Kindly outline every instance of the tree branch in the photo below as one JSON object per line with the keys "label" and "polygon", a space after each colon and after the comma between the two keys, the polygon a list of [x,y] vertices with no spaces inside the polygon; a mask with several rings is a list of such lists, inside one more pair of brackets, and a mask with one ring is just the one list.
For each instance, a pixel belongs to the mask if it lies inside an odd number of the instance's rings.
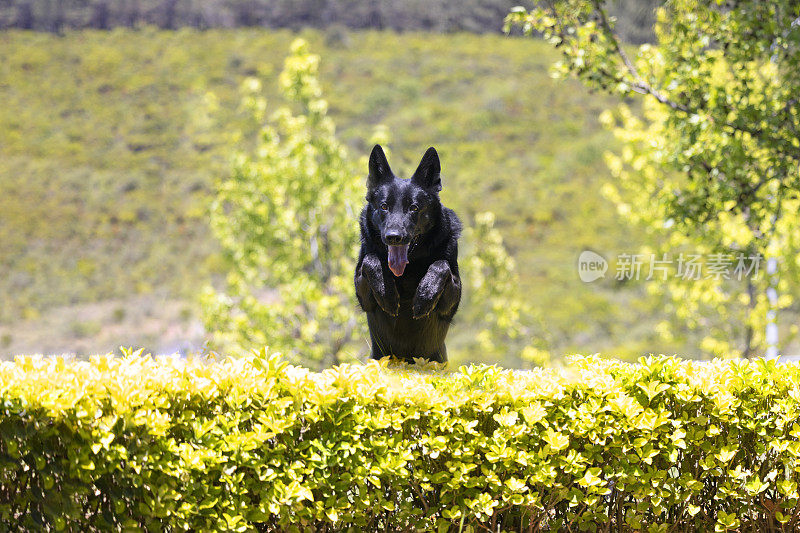
{"label": "tree branch", "polygon": [[672,100],[653,87],[642,78],[632,61],[622,47],[620,42],[613,30],[600,0],[591,0],[600,18],[601,25],[607,38],[613,46],[614,50],[620,58],[631,76],[633,77],[633,82],[629,85],[637,92],[644,94],[648,94],[652,96],[661,103],[667,105],[673,109],[689,113],[694,112],[686,106]]}
{"label": "tree branch", "polygon": [[[609,21],[601,0],[591,0],[598,14],[603,32],[613,47],[613,49],[621,59],[632,79],[629,84],[634,91],[643,94],[649,94],[660,103],[668,106],[674,110],[681,111],[688,114],[697,114],[704,109],[701,105],[693,108],[673,100],[644,80],[623,48]],[[759,141],[764,141],[764,130],[760,128],[754,128],[741,124],[737,124],[727,121],[721,121],[722,125],[736,131],[747,133]],[[800,151],[790,144],[782,142],[785,154],[790,158],[796,161],[800,161]],[[772,137],[773,141],[782,139]],[[713,116],[708,119],[714,122]]]}

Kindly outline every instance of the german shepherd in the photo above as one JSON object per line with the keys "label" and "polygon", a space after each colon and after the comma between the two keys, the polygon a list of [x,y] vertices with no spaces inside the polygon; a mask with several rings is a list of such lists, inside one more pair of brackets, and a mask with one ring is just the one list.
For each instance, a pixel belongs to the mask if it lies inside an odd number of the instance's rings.
{"label": "german shepherd", "polygon": [[366,199],[367,203],[360,215],[361,247],[355,271],[356,296],[367,317],[371,342],[371,357],[377,359],[391,355],[411,363],[416,357],[438,362],[447,361],[445,338],[460,301],[462,287],[457,262],[457,240],[461,231],[461,224],[455,213],[441,204],[439,197],[441,186],[439,157],[433,146],[427,150],[411,179],[399,179],[392,173],[381,145],[376,145],[370,155]]}

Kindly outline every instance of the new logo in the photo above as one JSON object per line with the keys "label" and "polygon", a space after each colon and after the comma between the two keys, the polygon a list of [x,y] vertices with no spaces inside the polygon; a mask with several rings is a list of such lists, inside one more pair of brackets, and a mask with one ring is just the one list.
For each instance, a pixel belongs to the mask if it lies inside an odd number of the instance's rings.
{"label": "new logo", "polygon": [[586,283],[592,282],[604,276],[608,268],[608,264],[604,257],[592,251],[586,250],[579,255],[578,262],[578,271],[580,279]]}

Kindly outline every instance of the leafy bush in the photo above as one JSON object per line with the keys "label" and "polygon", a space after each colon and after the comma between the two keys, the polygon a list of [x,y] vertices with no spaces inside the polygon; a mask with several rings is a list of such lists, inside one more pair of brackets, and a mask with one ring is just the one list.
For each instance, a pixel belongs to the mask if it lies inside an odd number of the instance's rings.
{"label": "leafy bush", "polygon": [[[334,123],[327,114],[328,102],[323,98],[317,75],[320,57],[311,53],[305,40],[296,39],[279,78],[285,98],[300,110],[296,115],[289,106],[279,108],[260,132],[260,141],[253,154],[241,154],[236,159],[231,177],[218,183],[212,205],[210,222],[213,233],[218,238],[230,266],[224,291],[206,290],[203,296],[203,312],[207,329],[214,333],[216,342],[227,348],[262,346],[270,339],[281,351],[299,353],[306,364],[342,362],[342,352],[354,350],[353,343],[365,326],[355,313],[353,279],[354,260],[357,256],[359,198],[357,173],[344,148],[336,138]],[[250,109],[256,121],[262,120],[267,104],[258,78],[249,78],[245,84],[250,86],[244,106]]]}
{"label": "leafy bush", "polygon": [[262,355],[209,363],[129,356],[122,359],[99,355],[86,363],[24,357],[0,365],[3,414],[0,421],[0,520],[21,530],[62,529],[85,531],[136,528],[151,530],[279,531],[319,530],[352,531],[464,530],[607,531],[654,531],[797,530],[800,468],[800,367],[764,361],[681,362],[674,358],[651,358],[637,365],[578,357],[565,369],[513,372],[485,366],[462,367],[455,373],[389,368],[385,365],[341,366],[317,374]]}
{"label": "leafy bush", "polygon": [[[598,0],[543,3],[527,12],[523,7],[514,9],[507,19],[556,46],[563,56],[556,69],[559,74],[573,74],[593,89],[599,89],[625,97],[644,96],[644,121],[622,105],[615,134],[623,146],[621,153],[607,156],[614,178],[604,189],[624,218],[645,228],[653,237],[640,252],[663,258],[686,252],[704,255],[713,270],[713,256],[764,258],[769,265],[767,275],[706,275],[701,281],[693,276],[671,276],[647,287],[668,306],[667,316],[658,329],[669,342],[699,336],[699,350],[709,356],[778,353],[778,312],[793,308],[800,276],[796,259],[800,249],[800,227],[794,214],[800,207],[796,177],[800,151],[795,110],[800,83],[800,23],[797,1],[723,3],[719,1],[685,0],[667,3],[656,10],[656,43],[640,45],[629,57],[622,45],[605,1]],[[603,121],[611,127],[617,122],[611,112],[604,112]],[[793,337],[798,328],[789,326]]]}

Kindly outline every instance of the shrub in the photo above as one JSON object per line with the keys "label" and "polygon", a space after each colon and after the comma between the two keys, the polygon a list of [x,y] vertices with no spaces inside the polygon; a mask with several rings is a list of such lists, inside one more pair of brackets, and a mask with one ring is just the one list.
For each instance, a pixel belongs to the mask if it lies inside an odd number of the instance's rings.
{"label": "shrub", "polygon": [[[279,78],[286,99],[300,110],[296,115],[289,106],[279,108],[260,133],[254,154],[236,156],[232,177],[219,181],[211,207],[210,224],[230,265],[223,291],[206,288],[202,296],[203,319],[208,330],[213,333],[215,345],[231,350],[245,351],[252,346],[263,346],[269,338],[277,348],[308,365],[336,364],[346,360],[364,328],[363,313],[355,313],[353,274],[358,242],[358,188],[360,181],[343,145],[338,141],[317,76],[320,57],[310,53],[307,42],[299,38],[292,43],[291,53]],[[251,110],[256,121],[262,119],[268,104],[261,94],[261,81],[249,77],[243,106]]]}
{"label": "shrub", "polygon": [[566,369],[513,372],[489,366],[463,367],[451,373],[373,363],[363,366],[342,365],[317,374],[262,355],[207,363],[126,355],[123,359],[100,355],[87,362],[22,357],[0,366],[3,414],[0,420],[0,520],[21,530],[109,530],[322,531],[459,531],[651,531],[798,530],[800,366],[763,361],[682,362],[674,358],[650,358],[637,365],[578,357]]}

